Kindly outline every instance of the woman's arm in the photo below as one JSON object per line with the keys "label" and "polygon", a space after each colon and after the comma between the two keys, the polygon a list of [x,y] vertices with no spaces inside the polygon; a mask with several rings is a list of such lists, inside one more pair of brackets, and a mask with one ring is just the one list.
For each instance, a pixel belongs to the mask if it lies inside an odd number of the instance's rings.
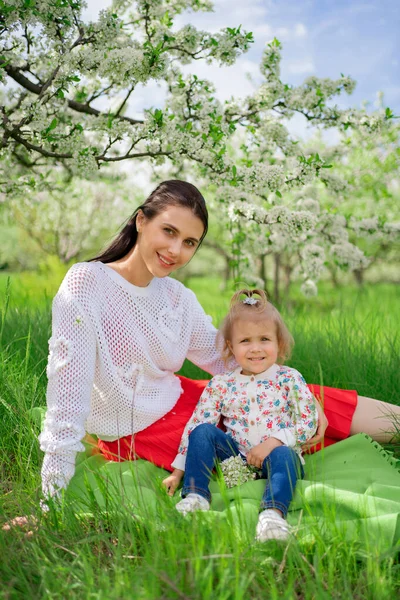
{"label": "woman's arm", "polygon": [[85,422],[90,410],[90,401],[93,382],[96,356],[96,342],[92,323],[82,307],[69,291],[67,285],[63,285],[53,302],[53,317],[52,336],[49,342],[50,350],[47,371],[48,378],[47,397],[47,411],[43,431],[39,436],[40,446],[45,453],[42,469],[42,488],[45,496],[53,496],[66,487],[74,472],[76,452],[85,450],[81,441],[85,434]]}
{"label": "woman's arm", "polygon": [[187,354],[187,358],[192,362],[208,373],[214,375],[223,373],[226,369],[226,365],[222,359],[220,350],[217,346],[217,330],[212,323],[211,317],[207,315],[191,290],[186,289],[189,309],[189,315],[191,327],[191,335],[189,348]]}

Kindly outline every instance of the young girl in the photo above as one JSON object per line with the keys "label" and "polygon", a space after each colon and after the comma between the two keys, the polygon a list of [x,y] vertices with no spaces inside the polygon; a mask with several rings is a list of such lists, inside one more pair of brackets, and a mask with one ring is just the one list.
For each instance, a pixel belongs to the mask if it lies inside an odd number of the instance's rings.
{"label": "young girl", "polygon": [[[185,429],[178,454],[172,464],[176,471],[164,481],[166,486],[176,488],[184,473],[182,499],[175,508],[183,514],[198,510],[209,510],[211,497],[208,486],[215,462],[240,454],[247,463],[261,470],[267,482],[261,505],[256,537],[260,541],[271,539],[286,539],[290,532],[285,519],[298,477],[304,476],[301,446],[313,436],[317,428],[317,413],[315,401],[302,376],[294,369],[278,363],[289,356],[293,341],[279,313],[261,290],[241,290],[233,296],[230,310],[222,325],[220,333],[224,339],[224,359],[235,359],[239,367],[227,373],[215,376],[206,387],[192,416]],[[217,427],[222,416],[226,433]]]}

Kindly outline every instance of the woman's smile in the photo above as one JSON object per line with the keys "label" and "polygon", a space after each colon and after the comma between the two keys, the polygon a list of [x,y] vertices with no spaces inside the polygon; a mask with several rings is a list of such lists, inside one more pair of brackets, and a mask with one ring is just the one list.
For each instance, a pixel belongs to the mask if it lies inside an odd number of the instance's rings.
{"label": "woman's smile", "polygon": [[164,268],[170,268],[176,264],[176,262],[169,260],[162,255],[158,252],[156,252],[158,257],[161,264]]}

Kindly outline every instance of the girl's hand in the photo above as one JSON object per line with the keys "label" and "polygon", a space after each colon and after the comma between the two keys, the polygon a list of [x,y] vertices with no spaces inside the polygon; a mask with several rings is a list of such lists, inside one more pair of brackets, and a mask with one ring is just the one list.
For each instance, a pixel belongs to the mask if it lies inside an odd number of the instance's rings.
{"label": "girl's hand", "polygon": [[174,470],[171,475],[170,475],[165,479],[164,479],[162,483],[166,488],[169,496],[173,496],[175,491],[179,485],[184,474],[184,471],[183,471],[179,469],[174,469]]}
{"label": "girl's hand", "polygon": [[317,401],[315,402],[318,415],[318,425],[317,430],[314,436],[301,446],[302,450],[305,451],[309,450],[309,449],[322,441],[329,423],[320,403]]}
{"label": "girl's hand", "polygon": [[282,441],[272,437],[267,440],[259,444],[251,449],[246,456],[247,463],[257,468],[262,468],[263,460],[277,447],[283,445]]}

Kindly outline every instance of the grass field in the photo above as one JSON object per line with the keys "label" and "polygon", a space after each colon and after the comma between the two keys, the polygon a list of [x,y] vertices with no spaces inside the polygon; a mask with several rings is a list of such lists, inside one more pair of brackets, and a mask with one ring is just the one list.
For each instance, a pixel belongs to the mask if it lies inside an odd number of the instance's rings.
{"label": "grass field", "polygon": [[[11,295],[7,308],[6,275],[0,274],[0,294],[2,298],[0,382],[0,523],[20,514],[35,514],[40,520],[40,529],[31,537],[19,529],[9,532],[0,531],[0,598],[153,599],[157,598],[214,599],[270,598],[297,599],[392,599],[397,597],[400,580],[399,548],[382,553],[373,549],[360,553],[356,543],[348,545],[340,535],[327,547],[322,536],[306,548],[295,541],[285,548],[278,545],[255,545],[248,538],[238,539],[227,521],[215,526],[200,516],[185,522],[175,513],[165,509],[162,528],[154,521],[142,522],[104,513],[87,519],[78,518],[67,506],[62,514],[52,513],[44,517],[39,509],[41,453],[38,448],[37,431],[28,414],[29,408],[45,404],[47,343],[50,333],[50,300],[60,281],[60,274],[53,277],[17,276],[11,279]],[[399,324],[394,317],[398,313],[400,290],[393,286],[379,285],[335,290],[324,284],[319,297],[306,302],[295,290],[291,303],[281,309],[297,342],[290,365],[299,369],[310,382],[357,389],[359,393],[399,404]],[[231,292],[220,292],[218,281],[195,279],[189,283],[216,324],[225,313]],[[194,377],[202,375],[198,369],[185,363],[184,374]]]}

